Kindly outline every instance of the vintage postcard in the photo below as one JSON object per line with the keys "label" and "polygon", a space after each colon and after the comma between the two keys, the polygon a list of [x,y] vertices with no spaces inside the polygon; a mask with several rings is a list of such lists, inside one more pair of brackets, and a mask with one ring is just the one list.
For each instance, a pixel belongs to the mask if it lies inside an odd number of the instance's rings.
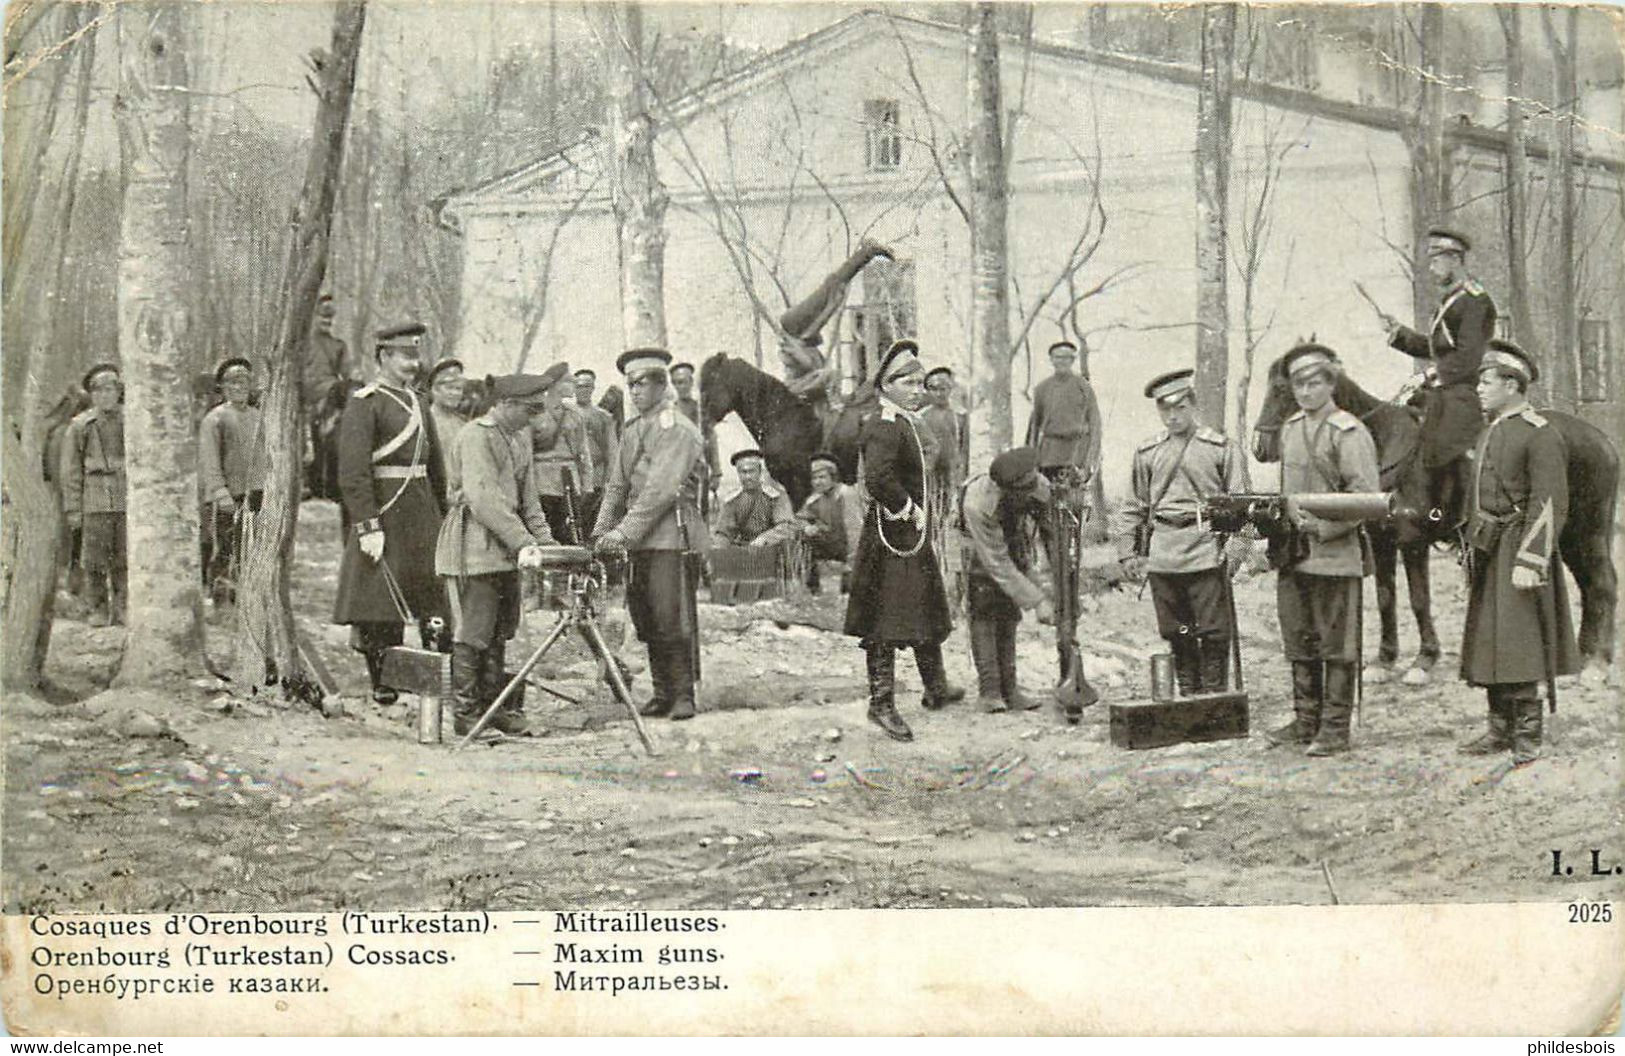
{"label": "vintage postcard", "polygon": [[13,1034],[1589,1034],[1618,1023],[1625,858],[1617,585],[1625,324],[1625,73],[1619,12],[1599,5],[884,3],[14,1],[6,7],[3,351],[1,1003]]}

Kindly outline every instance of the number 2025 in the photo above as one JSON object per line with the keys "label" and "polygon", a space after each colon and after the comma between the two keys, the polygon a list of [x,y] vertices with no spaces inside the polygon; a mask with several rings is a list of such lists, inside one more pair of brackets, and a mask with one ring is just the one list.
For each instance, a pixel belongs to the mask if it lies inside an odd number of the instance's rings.
{"label": "number 2025", "polygon": [[1612,904],[1607,902],[1589,902],[1583,903],[1577,902],[1568,904],[1568,923],[1610,923],[1612,919]]}

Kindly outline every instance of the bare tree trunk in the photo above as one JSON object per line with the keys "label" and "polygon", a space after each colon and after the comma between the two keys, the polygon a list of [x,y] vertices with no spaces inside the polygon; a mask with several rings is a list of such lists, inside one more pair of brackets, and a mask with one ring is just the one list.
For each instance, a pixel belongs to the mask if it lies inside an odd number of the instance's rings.
{"label": "bare tree trunk", "polygon": [[1231,149],[1232,107],[1237,10],[1234,5],[1212,3],[1202,8],[1201,55],[1201,79],[1198,98],[1195,163],[1197,230],[1196,236],[1197,302],[1196,392],[1199,413],[1206,422],[1223,425],[1228,377],[1228,192]]}
{"label": "bare tree trunk", "polygon": [[125,438],[127,477],[129,631],[117,685],[155,685],[206,671],[202,635],[194,440],[192,435],[189,366],[193,339],[186,176],[190,134],[186,20],[188,5],[171,3],[125,8],[120,61],[121,90],[116,105],[122,161],[127,172],[119,253],[118,290],[119,343],[126,387]]}
{"label": "bare tree trunk", "polygon": [[[49,304],[56,292],[66,288],[66,264],[70,226],[75,206],[91,90],[95,37],[91,32],[73,55],[59,60],[65,70],[73,56],[79,60],[73,125],[58,203],[52,213],[50,234],[31,243],[35,267],[22,269],[28,281],[15,274],[7,276],[33,300],[16,435],[7,439],[4,482],[5,510],[0,522],[4,552],[3,599],[3,643],[0,647],[0,669],[7,689],[31,689],[40,686],[53,623],[53,604],[61,556],[62,516],[57,496],[43,478],[43,416],[46,399],[61,382],[58,321],[61,315]],[[64,38],[79,28],[81,13],[88,20],[94,13],[63,8]],[[54,277],[48,281],[42,273],[49,253],[55,253]],[[47,136],[34,160],[36,165],[43,160],[51,141]]]}
{"label": "bare tree trunk", "polygon": [[1513,337],[1523,348],[1539,357],[1531,313],[1531,296],[1528,271],[1528,207],[1529,173],[1525,108],[1522,15],[1518,4],[1503,4],[1497,8],[1506,44],[1506,65],[1505,82],[1507,137],[1507,190],[1504,198]]}
{"label": "bare tree trunk", "polygon": [[977,3],[971,28],[971,53],[968,67],[971,237],[972,245],[971,361],[973,365],[976,414],[971,417],[971,464],[983,465],[1010,446],[1013,431],[1011,405],[1011,351],[1008,296],[1008,179],[1002,130],[1001,78],[996,4]]}
{"label": "bare tree trunk", "polygon": [[290,598],[290,585],[300,492],[304,429],[300,384],[317,300],[326,274],[330,238],[366,13],[365,0],[352,0],[335,9],[327,61],[323,63],[313,139],[295,219],[295,236],[288,248],[279,300],[282,310],[274,344],[267,358],[267,387],[262,407],[266,465],[264,497],[252,543],[245,550],[238,608],[235,680],[239,686],[253,686],[274,669],[285,685],[303,677]]}
{"label": "bare tree trunk", "polygon": [[1404,136],[1411,159],[1411,260],[1414,325],[1425,333],[1438,301],[1438,290],[1427,268],[1428,229],[1439,221],[1448,203],[1445,186],[1448,177],[1444,146],[1444,95],[1440,72],[1444,30],[1444,7],[1440,3],[1421,3],[1416,111]]}
{"label": "bare tree trunk", "polygon": [[657,172],[653,150],[654,126],[646,81],[642,6],[637,2],[605,2],[587,7],[599,43],[609,91],[612,198],[619,234],[623,340],[627,347],[664,346],[667,336],[663,297],[663,272],[666,235],[664,221],[669,198]]}
{"label": "bare tree trunk", "polygon": [[1566,23],[1560,35],[1552,9],[1543,6],[1541,15],[1554,58],[1554,95],[1559,109],[1553,177],[1558,191],[1553,325],[1552,372],[1547,391],[1555,405],[1572,410],[1578,399],[1578,286],[1576,272],[1576,203],[1574,162],[1578,97],[1577,50],[1578,8],[1567,9],[1563,14]]}

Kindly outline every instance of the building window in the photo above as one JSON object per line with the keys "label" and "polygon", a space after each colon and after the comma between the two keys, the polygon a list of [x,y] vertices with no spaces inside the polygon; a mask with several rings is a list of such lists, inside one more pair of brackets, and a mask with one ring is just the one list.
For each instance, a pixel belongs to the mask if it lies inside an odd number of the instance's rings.
{"label": "building window", "polygon": [[895,100],[876,99],[864,101],[864,123],[866,134],[866,168],[871,171],[888,171],[900,168],[902,144],[899,103]]}
{"label": "building window", "polygon": [[1610,321],[1587,313],[1579,321],[1580,359],[1579,399],[1583,402],[1609,402],[1613,397],[1612,363],[1614,358]]}

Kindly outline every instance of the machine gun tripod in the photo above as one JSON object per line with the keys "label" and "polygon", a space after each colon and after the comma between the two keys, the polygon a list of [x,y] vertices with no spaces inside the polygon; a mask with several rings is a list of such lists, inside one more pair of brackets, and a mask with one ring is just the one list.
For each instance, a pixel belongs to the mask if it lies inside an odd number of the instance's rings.
{"label": "machine gun tripod", "polygon": [[1058,471],[1052,481],[1052,500],[1047,519],[1046,532],[1054,592],[1054,606],[1059,675],[1055,698],[1067,722],[1079,723],[1083,709],[1098,702],[1101,696],[1084,675],[1077,636],[1079,575],[1083,545],[1082,530],[1089,513],[1085,492],[1085,479],[1077,467],[1067,466]]}
{"label": "machine gun tripod", "polygon": [[626,708],[641,741],[650,755],[658,754],[658,749],[644,725],[623,674],[620,660],[611,652],[596,619],[596,596],[607,580],[607,568],[588,548],[576,546],[543,546],[542,571],[565,576],[568,602],[559,614],[556,623],[455,747],[460,749],[472,742],[490,720],[515,692],[550,649],[572,628],[579,633],[602,665],[614,695]]}

